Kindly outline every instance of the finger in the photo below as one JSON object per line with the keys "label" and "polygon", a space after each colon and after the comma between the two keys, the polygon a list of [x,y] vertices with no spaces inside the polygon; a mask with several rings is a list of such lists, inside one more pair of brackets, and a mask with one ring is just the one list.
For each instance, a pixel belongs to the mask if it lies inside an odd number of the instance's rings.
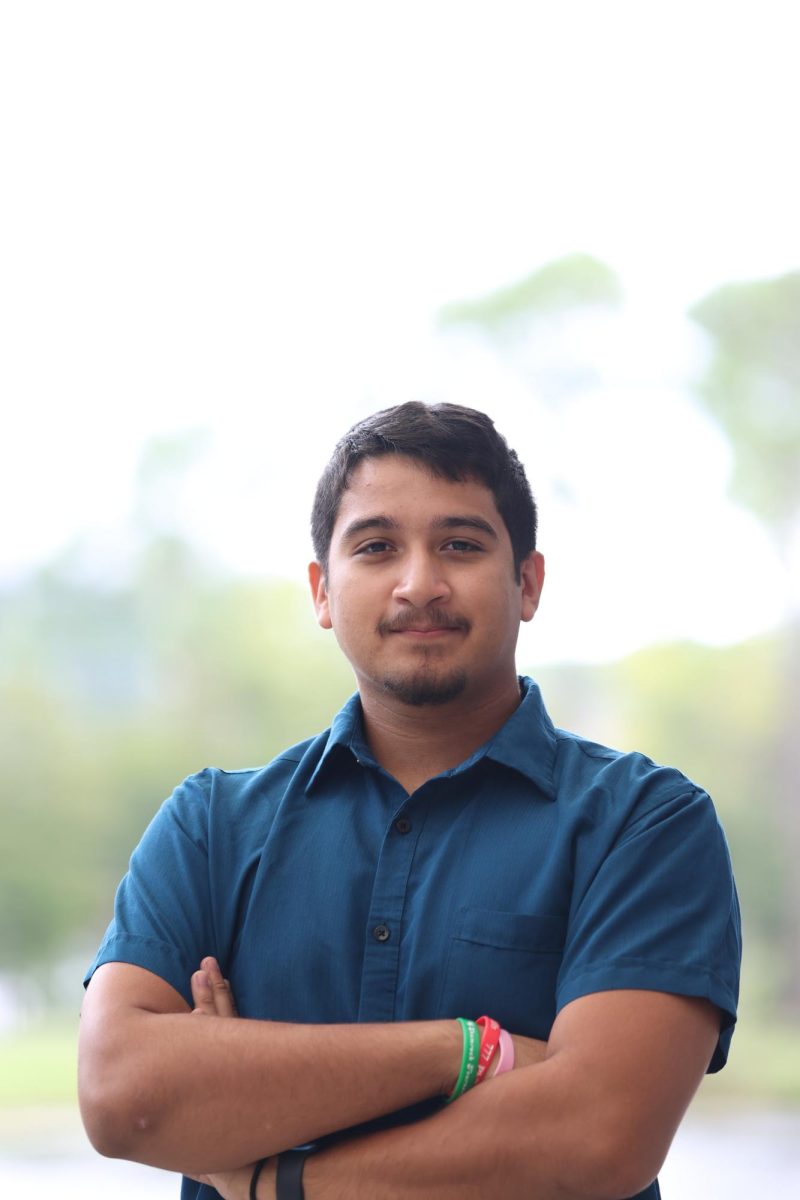
{"label": "finger", "polygon": [[236,1016],[236,1009],[231,989],[228,981],[224,978],[217,962],[213,957],[209,956],[202,961],[201,968],[206,973],[213,996],[215,1013],[217,1016],[228,1017]]}
{"label": "finger", "polygon": [[195,1013],[211,1016],[216,1016],[216,1009],[213,991],[207,973],[203,970],[199,970],[191,976],[191,990]]}

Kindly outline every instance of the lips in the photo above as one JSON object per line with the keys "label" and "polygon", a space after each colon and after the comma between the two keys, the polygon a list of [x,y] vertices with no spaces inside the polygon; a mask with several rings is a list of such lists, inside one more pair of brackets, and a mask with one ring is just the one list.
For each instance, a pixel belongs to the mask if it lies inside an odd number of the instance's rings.
{"label": "lips", "polygon": [[405,628],[398,630],[392,630],[393,633],[409,634],[423,636],[427,636],[457,631],[456,627],[449,626],[447,627],[435,627],[421,628],[415,627]]}
{"label": "lips", "polygon": [[383,635],[398,633],[404,633],[425,636],[454,632],[468,632],[470,623],[464,618],[459,616],[440,614],[435,612],[427,614],[423,617],[410,613],[404,613],[380,623],[379,632]]}

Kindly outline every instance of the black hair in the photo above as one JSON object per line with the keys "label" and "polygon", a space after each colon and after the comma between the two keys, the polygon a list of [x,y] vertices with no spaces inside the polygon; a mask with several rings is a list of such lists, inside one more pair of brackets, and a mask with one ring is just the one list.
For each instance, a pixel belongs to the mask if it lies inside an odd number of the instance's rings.
{"label": "black hair", "polygon": [[454,481],[476,480],[484,484],[492,493],[511,539],[516,577],[520,578],[520,564],[536,547],[537,508],[522,463],[485,413],[450,403],[427,404],[413,401],[377,412],[353,426],[337,444],[317,486],[312,510],[311,529],[315,557],[326,573],[333,530],[343,492],[347,489],[353,471],[362,460],[393,454],[404,455],[422,464],[434,475]]}

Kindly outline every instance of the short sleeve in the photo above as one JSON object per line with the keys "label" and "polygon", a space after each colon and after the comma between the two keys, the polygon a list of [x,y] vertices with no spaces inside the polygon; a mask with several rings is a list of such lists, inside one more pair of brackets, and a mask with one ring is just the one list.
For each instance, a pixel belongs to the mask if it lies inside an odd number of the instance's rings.
{"label": "short sleeve", "polygon": [[723,1012],[720,1037],[708,1071],[718,1071],[725,1063],[736,1017],[741,956],[741,937],[739,908],[726,840],[709,797],[697,789],[684,791],[650,807],[644,815],[633,815],[609,853],[597,864],[578,864],[574,905],[557,986],[557,1009],[585,994],[616,989],[654,990],[708,999]]}
{"label": "short sleeve", "polygon": [[216,953],[209,879],[208,830],[208,772],[202,772],[181,783],[152,820],[131,858],[129,869],[117,890],[113,918],[98,952],[85,977],[85,986],[100,965],[115,961],[140,966],[162,977],[191,1004],[190,977],[205,954]]}

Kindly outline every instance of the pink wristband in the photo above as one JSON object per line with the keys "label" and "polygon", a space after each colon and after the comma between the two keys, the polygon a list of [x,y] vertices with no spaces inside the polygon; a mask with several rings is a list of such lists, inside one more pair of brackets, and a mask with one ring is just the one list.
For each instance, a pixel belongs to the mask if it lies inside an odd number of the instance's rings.
{"label": "pink wristband", "polygon": [[514,1045],[510,1034],[503,1028],[500,1033],[499,1044],[499,1057],[497,1066],[493,1076],[495,1078],[503,1073],[513,1069],[515,1062],[515,1054]]}

